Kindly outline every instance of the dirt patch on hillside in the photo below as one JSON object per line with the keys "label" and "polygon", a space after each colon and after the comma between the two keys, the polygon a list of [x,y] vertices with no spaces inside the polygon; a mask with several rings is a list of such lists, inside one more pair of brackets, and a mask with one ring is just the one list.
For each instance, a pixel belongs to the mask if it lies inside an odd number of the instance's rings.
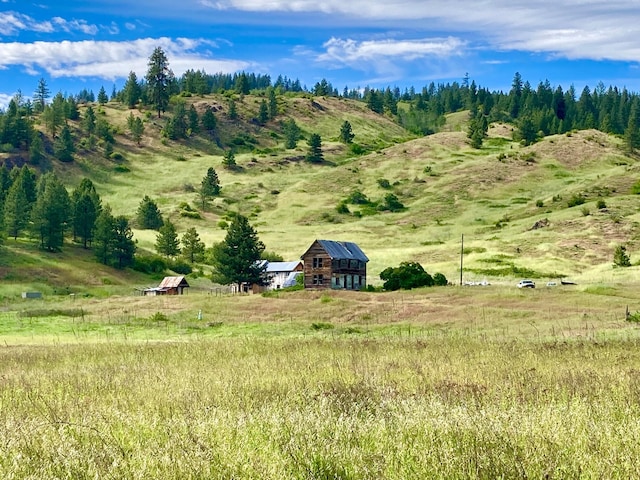
{"label": "dirt patch on hillside", "polygon": [[488,131],[488,136],[491,137],[505,138],[511,140],[513,136],[514,127],[510,125],[502,124],[490,124]]}

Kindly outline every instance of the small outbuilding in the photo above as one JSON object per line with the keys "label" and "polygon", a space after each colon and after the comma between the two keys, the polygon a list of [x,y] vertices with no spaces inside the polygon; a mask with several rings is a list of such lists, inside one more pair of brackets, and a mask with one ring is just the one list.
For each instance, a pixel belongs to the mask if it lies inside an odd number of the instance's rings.
{"label": "small outbuilding", "polygon": [[315,240],[301,258],[304,263],[304,287],[315,289],[336,289],[359,290],[366,285],[366,269],[369,259],[356,243],[349,242],[326,240]]}
{"label": "small outbuilding", "polygon": [[143,294],[147,296],[166,295],[180,295],[184,294],[186,288],[189,288],[189,284],[184,276],[166,276],[157,287],[148,288],[143,290]]}
{"label": "small outbuilding", "polygon": [[299,261],[279,262],[268,262],[266,266],[266,273],[269,279],[269,283],[266,289],[275,290],[295,285],[295,277],[303,272],[303,262],[298,260]]}

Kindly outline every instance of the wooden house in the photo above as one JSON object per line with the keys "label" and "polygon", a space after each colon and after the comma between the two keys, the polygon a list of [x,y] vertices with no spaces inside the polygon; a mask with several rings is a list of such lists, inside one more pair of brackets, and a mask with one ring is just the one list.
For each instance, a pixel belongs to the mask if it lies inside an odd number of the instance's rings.
{"label": "wooden house", "polygon": [[366,285],[366,267],[369,260],[357,244],[350,242],[345,242],[326,240],[315,240],[301,258],[304,263],[304,287],[315,289],[336,289],[359,290]]}
{"label": "wooden house", "polygon": [[182,295],[187,287],[189,289],[189,285],[184,276],[169,276],[164,278],[158,287],[147,288],[143,290],[143,294],[148,296],[165,295]]}

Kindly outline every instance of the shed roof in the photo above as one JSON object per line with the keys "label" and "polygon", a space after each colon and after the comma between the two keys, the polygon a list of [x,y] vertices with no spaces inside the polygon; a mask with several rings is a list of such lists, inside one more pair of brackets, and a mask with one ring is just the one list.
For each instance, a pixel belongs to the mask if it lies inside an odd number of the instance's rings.
{"label": "shed roof", "polygon": [[327,240],[316,240],[331,258],[336,260],[351,259],[362,261],[366,263],[370,260],[368,258],[356,243],[351,242],[347,242]]}
{"label": "shed roof", "polygon": [[160,289],[167,288],[190,287],[184,276],[166,276],[162,281],[158,287]]}
{"label": "shed roof", "polygon": [[267,262],[266,273],[287,272],[291,272],[295,270],[299,266],[301,262],[299,261],[292,261],[288,262]]}

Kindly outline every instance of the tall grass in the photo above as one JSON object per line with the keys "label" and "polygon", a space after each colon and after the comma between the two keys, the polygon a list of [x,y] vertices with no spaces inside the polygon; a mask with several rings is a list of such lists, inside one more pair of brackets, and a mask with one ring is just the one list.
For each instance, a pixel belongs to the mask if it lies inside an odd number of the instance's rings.
{"label": "tall grass", "polygon": [[638,340],[565,342],[485,341],[459,333],[432,339],[410,337],[350,338],[330,336],[303,339],[250,337],[176,342],[17,347],[0,349],[0,476],[4,478],[307,478],[391,479],[424,478],[635,478],[640,470],[640,385]]}

